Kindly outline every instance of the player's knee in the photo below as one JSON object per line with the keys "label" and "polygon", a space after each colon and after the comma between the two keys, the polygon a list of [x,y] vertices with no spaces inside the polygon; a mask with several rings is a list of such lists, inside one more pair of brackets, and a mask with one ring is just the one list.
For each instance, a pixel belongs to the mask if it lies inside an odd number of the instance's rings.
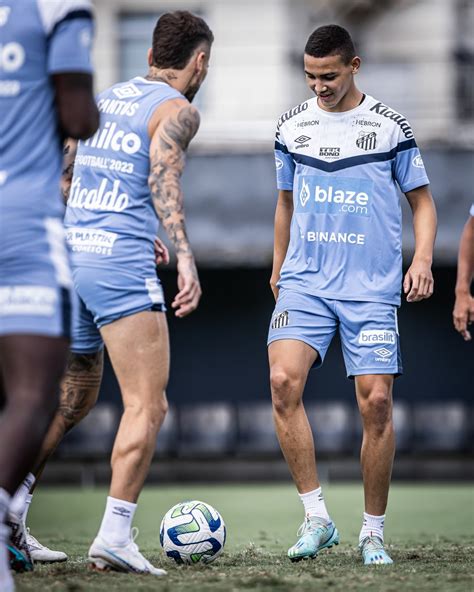
{"label": "player's knee", "polygon": [[301,382],[297,377],[293,376],[285,370],[280,368],[272,368],[270,377],[272,396],[272,402],[275,413],[279,415],[283,415],[289,412],[297,406],[301,401]]}
{"label": "player's knee", "polygon": [[391,422],[392,416],[392,400],[390,392],[384,389],[374,389],[369,394],[361,406],[362,413],[364,421],[370,423],[373,427],[383,429]]}
{"label": "player's knee", "polygon": [[168,408],[168,404],[166,398],[162,396],[152,402],[136,401],[124,404],[124,410],[127,414],[135,417],[137,422],[141,419],[145,419],[151,428],[159,428],[164,421]]}

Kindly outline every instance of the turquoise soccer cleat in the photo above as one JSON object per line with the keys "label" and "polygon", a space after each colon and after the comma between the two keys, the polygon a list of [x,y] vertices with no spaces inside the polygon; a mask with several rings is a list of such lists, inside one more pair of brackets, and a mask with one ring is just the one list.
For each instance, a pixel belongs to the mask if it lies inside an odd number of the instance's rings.
{"label": "turquoise soccer cleat", "polygon": [[363,539],[359,545],[363,560],[364,565],[385,565],[392,564],[393,561],[385,550],[382,539],[376,536],[368,536]]}
{"label": "turquoise soccer cleat", "polygon": [[339,534],[334,524],[318,517],[306,517],[304,522],[296,534],[300,537],[296,544],[288,550],[288,557],[293,563],[304,559],[315,558],[320,550],[331,547],[339,544]]}

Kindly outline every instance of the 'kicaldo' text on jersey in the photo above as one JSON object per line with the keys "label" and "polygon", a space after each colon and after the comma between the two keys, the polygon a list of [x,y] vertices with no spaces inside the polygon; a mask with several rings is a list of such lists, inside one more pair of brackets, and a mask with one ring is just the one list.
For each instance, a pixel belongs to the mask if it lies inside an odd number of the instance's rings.
{"label": "'kicaldo' text on jersey", "polygon": [[278,190],[292,190],[294,207],[288,251],[281,270],[279,286],[331,299],[377,302],[399,305],[402,268],[401,241],[401,211],[398,187],[405,193],[429,183],[411,127],[405,118],[373,97],[366,96],[361,104],[350,111],[336,113],[325,111],[318,106],[316,96],[280,116],[277,128],[275,150]]}
{"label": "'kicaldo' text on jersey", "polygon": [[101,115],[100,128],[91,139],[79,142],[70,192],[67,205],[65,223],[74,266],[99,267],[121,264],[141,266],[145,257],[153,257],[153,245],[158,229],[158,219],[154,209],[148,183],[150,171],[150,140],[148,126],[151,117],[158,106],[167,100],[185,97],[164,82],[149,81],[141,77],[136,77],[127,82],[114,85],[99,95],[97,104]]}

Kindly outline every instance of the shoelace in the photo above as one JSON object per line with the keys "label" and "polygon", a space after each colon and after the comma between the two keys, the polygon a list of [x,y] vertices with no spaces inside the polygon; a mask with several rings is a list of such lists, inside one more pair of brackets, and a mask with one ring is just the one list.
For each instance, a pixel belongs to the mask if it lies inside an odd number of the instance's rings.
{"label": "shoelace", "polygon": [[323,531],[327,526],[318,520],[312,520],[306,516],[304,521],[299,528],[297,532],[297,536],[299,537],[307,533],[310,529],[314,529],[316,531]]}
{"label": "shoelace", "polygon": [[33,546],[37,547],[37,549],[41,550],[45,549],[44,545],[43,545],[30,533],[30,529],[28,526],[26,530],[27,534],[27,542],[29,546]]}
{"label": "shoelace", "polygon": [[375,551],[385,551],[383,543],[378,537],[366,536],[368,537],[364,538],[361,544],[361,548],[366,549],[372,552]]}

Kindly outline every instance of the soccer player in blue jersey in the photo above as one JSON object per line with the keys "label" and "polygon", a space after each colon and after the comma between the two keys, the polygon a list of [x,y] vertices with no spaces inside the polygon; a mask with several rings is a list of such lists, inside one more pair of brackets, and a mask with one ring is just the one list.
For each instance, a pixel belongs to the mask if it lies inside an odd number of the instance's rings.
{"label": "soccer player in blue jersey", "polygon": [[3,0],[0,7],[0,227],[0,404],[2,408],[0,416],[0,588],[3,592],[14,589],[7,563],[7,543],[14,569],[32,569],[32,564],[21,521],[10,509],[11,497],[34,464],[41,444],[58,405],[59,383],[65,367],[70,335],[70,296],[71,280],[62,223],[63,209],[59,185],[62,160],[61,140],[65,136],[86,139],[96,131],[100,118],[93,98],[90,53],[92,30],[91,3],[87,0]]}
{"label": "soccer player in blue jersey", "polygon": [[[148,54],[149,70],[146,77],[138,76],[127,82],[116,84],[99,95],[97,104],[101,115],[101,126],[92,138],[75,146],[71,142],[63,187],[68,197],[65,221],[68,241],[72,251],[72,269],[75,289],[80,298],[80,310],[73,328],[72,350],[63,386],[60,409],[44,444],[39,463],[43,464],[66,432],[85,416],[96,401],[102,374],[104,342],[120,386],[124,409],[112,454],[112,481],[104,515],[98,534],[89,550],[89,562],[98,569],[108,569],[161,576],[166,572],[153,566],[140,552],[132,537],[131,527],[137,503],[155,449],[157,433],[167,412],[166,388],[169,369],[169,344],[163,292],[156,274],[154,244],[160,220],[176,252],[178,276],[178,292],[171,305],[177,317],[185,317],[198,306],[201,290],[193,253],[186,232],[181,176],[184,168],[186,151],[199,126],[199,113],[191,103],[207,73],[213,34],[202,19],[183,10],[160,16],[153,34],[153,45]],[[166,258],[166,252],[159,246],[158,258]]]}
{"label": "soccer player in blue jersey", "polygon": [[457,274],[457,278],[455,290],[455,303],[453,311],[453,320],[455,328],[462,336],[466,342],[472,339],[471,333],[468,327],[474,320],[474,299],[471,293],[471,286],[474,276],[474,202],[470,209],[470,214],[468,219],[465,224],[461,237],[458,255]]}
{"label": "soccer player in blue jersey", "polygon": [[392,390],[394,377],[402,373],[397,317],[402,279],[401,216],[397,185],[405,194],[412,209],[416,246],[413,260],[402,283],[408,303],[431,297],[434,288],[431,268],[436,226],[436,213],[424,166],[410,126],[404,117],[380,101],[362,93],[354,83],[361,64],[348,31],[336,25],[320,27],[311,34],[305,47],[304,70],[308,86],[315,96],[282,115],[277,126],[275,153],[279,193],[275,218],[274,258],[271,285],[276,301],[268,336],[274,418],[279,441],[306,512],[297,543],[287,551],[292,562],[317,555],[319,550],[339,543],[339,534],[328,513],[317,474],[313,438],[301,397],[309,370],[321,366],[332,337],[339,330],[348,377],[353,378],[363,425],[361,459],[365,499],[365,509],[359,542],[364,564],[387,564],[392,562],[384,547],[383,532],[395,445],[392,417]]}

